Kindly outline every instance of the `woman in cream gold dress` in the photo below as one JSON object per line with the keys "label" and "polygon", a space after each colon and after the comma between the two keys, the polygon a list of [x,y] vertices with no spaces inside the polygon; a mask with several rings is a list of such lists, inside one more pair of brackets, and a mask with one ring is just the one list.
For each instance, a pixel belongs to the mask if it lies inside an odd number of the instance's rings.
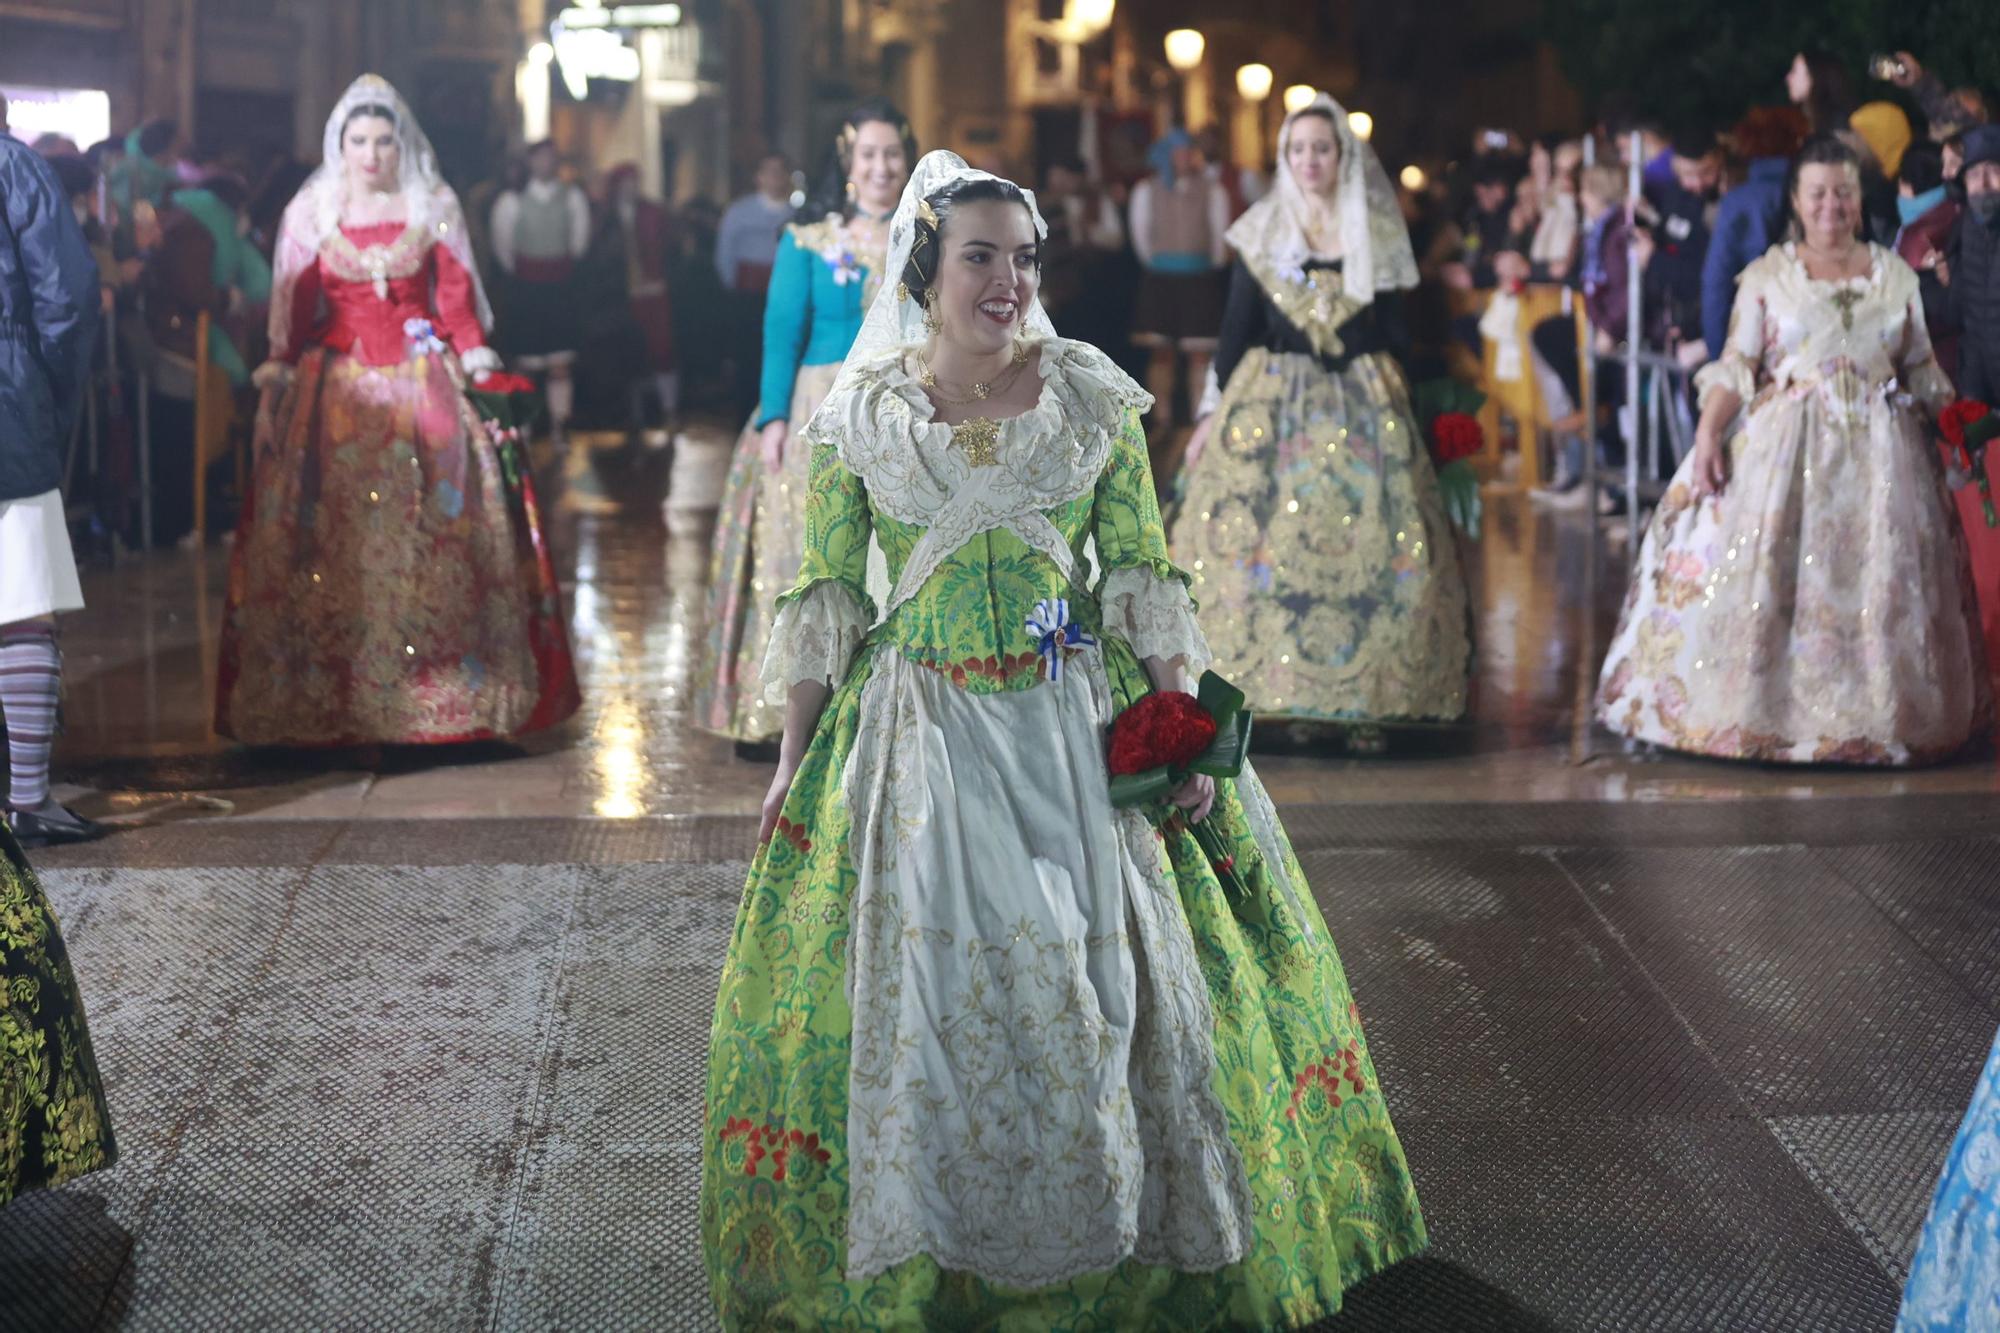
{"label": "woman in cream gold dress", "polygon": [[[1181,574],[1168,560],[1140,420],[1151,398],[1095,348],[1056,337],[1037,301],[1042,222],[1029,193],[936,152],[921,161],[891,224],[891,273],[836,384],[805,432],[813,463],[802,570],[779,604],[764,683],[786,706],[784,744],[720,987],[710,1045],[700,1222],[711,1289],[725,1328],[1258,1328],[1303,1326],[1339,1307],[1345,1288],[1426,1244],[1416,1198],[1328,928],[1255,773],[1185,782],[1165,823],[1111,805],[1104,731],[1116,713],[1153,690],[1185,690],[1209,655]],[[1232,899],[1185,821],[1208,821],[1227,842],[1243,892]],[[871,534],[886,555],[893,587],[879,621],[864,583]]]}
{"label": "woman in cream gold dress", "polygon": [[1748,266],[1740,280],[1723,355],[1698,376],[1702,408],[1694,449],[1678,470],[1647,534],[1598,688],[1598,717],[1614,732],[1659,746],[1719,757],[1797,763],[1913,764],[1950,757],[1987,725],[1992,703],[1963,540],[1934,443],[1936,419],[1953,395],[1932,354],[1915,273],[1893,252],[1860,240],[1861,178],[1854,152],[1827,135],[1809,143],[1794,163],[1788,191],[1796,236]]}
{"label": "woman in cream gold dress", "polygon": [[1471,660],[1467,591],[1436,478],[1396,355],[1407,345],[1401,292],[1417,284],[1416,264],[1394,193],[1372,149],[1351,132],[1345,111],[1324,94],[1287,118],[1280,135],[1276,186],[1227,233],[1236,257],[1216,363],[1219,403],[1211,397],[1190,446],[1174,546],[1218,639],[1217,669],[1243,689],[1263,718],[1337,723],[1359,749],[1379,747],[1382,721],[1451,721],[1465,713]]}

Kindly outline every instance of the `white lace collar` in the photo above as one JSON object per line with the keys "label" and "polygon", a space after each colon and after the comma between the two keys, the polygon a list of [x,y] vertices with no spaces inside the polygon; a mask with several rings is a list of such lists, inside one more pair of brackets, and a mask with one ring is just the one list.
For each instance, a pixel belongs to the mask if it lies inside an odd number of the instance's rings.
{"label": "white lace collar", "polygon": [[1033,407],[1000,423],[994,463],[975,467],[953,442],[953,426],[937,421],[933,404],[905,365],[905,348],[850,366],[846,385],[825,401],[806,428],[809,438],[834,445],[843,464],[863,481],[875,511],[926,531],[902,572],[887,611],[909,598],[946,556],[980,532],[1004,527],[1055,562],[1065,575],[1074,577],[1072,553],[1043,512],[1071,502],[1094,487],[1107,462],[1128,410],[1149,408],[1152,397],[1094,346],[1054,337],[1042,342],[1037,370],[1045,383]]}

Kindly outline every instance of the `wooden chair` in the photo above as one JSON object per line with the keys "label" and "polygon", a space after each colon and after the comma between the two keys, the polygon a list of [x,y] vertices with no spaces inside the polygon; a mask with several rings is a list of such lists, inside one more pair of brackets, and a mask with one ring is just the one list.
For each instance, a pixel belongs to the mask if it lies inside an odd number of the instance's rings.
{"label": "wooden chair", "polygon": [[211,314],[204,310],[198,317],[196,336],[193,493],[194,537],[197,544],[205,543],[207,498],[206,476],[210,464],[235,448],[239,489],[246,484],[247,456],[235,431],[235,406],[233,389],[226,373],[210,358]]}

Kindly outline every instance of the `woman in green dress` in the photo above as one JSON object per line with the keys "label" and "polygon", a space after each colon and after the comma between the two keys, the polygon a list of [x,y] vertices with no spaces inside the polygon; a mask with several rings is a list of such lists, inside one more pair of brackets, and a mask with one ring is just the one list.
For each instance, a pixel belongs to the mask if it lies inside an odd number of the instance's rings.
{"label": "woman in green dress", "polygon": [[1401,302],[1418,277],[1405,223],[1380,161],[1325,94],[1287,118],[1280,135],[1276,184],[1226,234],[1236,256],[1216,361],[1219,403],[1212,386],[1187,455],[1185,492],[1174,536],[1174,555],[1190,572],[1218,644],[1217,668],[1241,688],[1267,725],[1288,718],[1299,732],[1332,723],[1355,749],[1380,749],[1384,721],[1452,722],[1466,713],[1472,660],[1467,588],[1438,484],[1397,358],[1408,345]]}
{"label": "woman in green dress", "polygon": [[55,1186],[113,1163],[116,1151],[100,1078],[76,984],[54,913],[14,836],[0,823],[0,1205],[30,1189]]}
{"label": "woman in green dress", "polygon": [[[724,972],[712,1030],[700,1209],[705,1257],[718,1309],[727,1328],[1300,1327],[1338,1308],[1346,1287],[1426,1244],[1417,1202],[1334,946],[1267,796],[1248,767],[1237,780],[1190,779],[1161,828],[1110,801],[1103,733],[1115,714],[1153,690],[1185,690],[1209,656],[1182,575],[1168,560],[1139,418],[1150,398],[1095,348],[1056,337],[1036,299],[1043,226],[1030,194],[941,152],[921,162],[891,223],[891,274],[838,381],[805,432],[813,455],[804,566],[779,605],[764,680],[787,707],[782,754]],[[1228,839],[1242,893],[1231,899],[1184,821],[1207,819]],[[865,587],[870,534],[886,554],[892,588],[879,621]]]}

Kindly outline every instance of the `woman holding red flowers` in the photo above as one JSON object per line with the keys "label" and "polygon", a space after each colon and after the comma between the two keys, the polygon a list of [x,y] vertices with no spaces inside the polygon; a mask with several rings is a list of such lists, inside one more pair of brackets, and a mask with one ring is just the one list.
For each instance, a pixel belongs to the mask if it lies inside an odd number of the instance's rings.
{"label": "woman holding red flowers", "polygon": [[513,736],[553,725],[574,712],[580,701],[563,612],[531,481],[469,400],[500,365],[484,338],[490,319],[460,207],[409,109],[388,82],[366,74],[347,89],[326,123],[322,163],[286,209],[277,248],[270,318],[271,360],[259,368],[254,473],[232,556],[220,655],[216,728],[254,745],[429,744]]}
{"label": "woman holding red flowers", "polygon": [[1772,762],[1907,765],[1950,758],[1988,725],[1993,702],[1962,532],[1934,441],[1953,392],[1931,352],[1916,275],[1894,252],[1861,240],[1861,177],[1854,151],[1836,137],[1812,139],[1793,163],[1788,190],[1793,234],[1743,271],[1721,357],[1698,375],[1701,411],[1694,448],[1679,468],[1644,540],[1624,610],[1602,673],[1596,708],[1605,725],[1627,737],[1698,754]]}
{"label": "woman holding red flowers", "polygon": [[[890,267],[858,340],[802,442],[812,450],[804,560],[797,584],[779,599],[763,678],[787,709],[779,762],[717,999],[710,1044],[701,1198],[704,1261],[725,1329],[1299,1328],[1339,1308],[1344,1290],[1427,1241],[1404,1158],[1331,937],[1277,817],[1241,750],[1238,699],[1211,676],[1198,711],[1186,694],[1210,655],[1182,575],[1168,559],[1140,418],[1151,398],[1095,347],[1057,337],[1038,301],[1044,226],[1031,194],[942,152],[920,161],[889,226]],[[878,612],[866,585],[870,539],[886,557],[892,588]],[[1119,745],[1114,727],[1146,724],[1136,746]],[[1128,802],[1136,769],[1163,768]]]}
{"label": "woman holding red flowers", "polygon": [[1324,95],[1287,118],[1280,135],[1275,188],[1228,231],[1236,255],[1211,390],[1187,454],[1184,497],[1174,536],[1175,558],[1190,571],[1218,650],[1216,669],[1245,691],[1260,720],[1334,724],[1354,749],[1380,748],[1383,723],[1398,720],[1450,721],[1465,714],[1472,659],[1467,591],[1445,505],[1398,357],[1407,347],[1401,294],[1418,283],[1416,264],[1394,190],[1371,147],[1351,131],[1345,111]]}

